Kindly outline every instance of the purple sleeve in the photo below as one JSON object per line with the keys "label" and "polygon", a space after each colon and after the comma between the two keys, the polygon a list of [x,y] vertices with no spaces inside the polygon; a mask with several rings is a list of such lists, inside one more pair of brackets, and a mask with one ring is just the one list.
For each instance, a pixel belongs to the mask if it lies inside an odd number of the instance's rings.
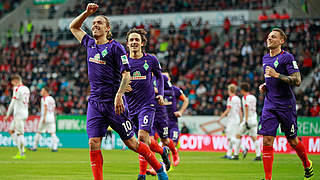
{"label": "purple sleeve", "polygon": [[156,57],[154,55],[153,58],[153,62],[152,60],[153,64],[152,71],[154,75],[157,79],[158,89],[158,94],[164,96],[164,81],[162,76],[160,64]]}
{"label": "purple sleeve", "polygon": [[294,55],[288,54],[290,55],[287,55],[286,59],[286,63],[285,65],[286,69],[289,74],[290,75],[296,72],[300,72],[299,71],[298,65],[293,56]]}
{"label": "purple sleeve", "polygon": [[176,99],[179,99],[182,94],[183,94],[181,89],[175,86],[172,86],[175,96]]}
{"label": "purple sleeve", "polygon": [[82,39],[81,44],[83,46],[87,48],[91,43],[93,46],[94,39],[87,34],[85,34]]}
{"label": "purple sleeve", "polygon": [[117,43],[114,47],[115,47],[114,54],[114,58],[119,68],[120,66],[120,72],[126,71],[130,72],[130,67],[129,62],[127,57],[126,52],[124,48],[121,44]]}

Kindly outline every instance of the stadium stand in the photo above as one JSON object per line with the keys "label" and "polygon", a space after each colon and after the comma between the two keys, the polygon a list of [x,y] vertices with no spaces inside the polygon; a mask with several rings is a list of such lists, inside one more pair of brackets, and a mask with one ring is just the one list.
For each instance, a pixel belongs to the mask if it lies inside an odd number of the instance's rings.
{"label": "stadium stand", "polygon": [[[273,27],[278,25],[285,30],[288,35],[287,50],[294,54],[299,64],[303,77],[309,74],[319,64],[320,52],[319,44],[320,36],[320,20],[294,21],[276,21],[265,23],[248,23],[232,28],[230,32],[222,37],[218,34],[225,32],[217,32],[210,28],[207,22],[202,22],[201,18],[194,26],[190,21],[184,21],[178,28],[171,24],[168,28],[160,29],[156,24],[145,27],[145,25],[132,25],[138,28],[147,28],[149,34],[147,52],[155,53],[164,67],[170,71],[174,82],[184,90],[190,100],[189,114],[206,115],[218,115],[223,111],[227,94],[226,85],[230,83],[238,84],[243,81],[249,82],[253,88],[252,93],[258,96],[258,112],[262,112],[263,96],[259,96],[257,90],[258,86],[263,80],[261,59],[266,50],[264,43],[266,34]],[[2,53],[0,69],[1,86],[0,97],[1,106],[7,107],[10,100],[11,89],[9,85],[9,74],[13,72],[19,72],[22,76],[26,85],[30,87],[31,93],[31,113],[36,115],[39,111],[39,96],[37,92],[43,86],[48,85],[52,90],[52,95],[56,97],[58,114],[86,114],[86,101],[89,94],[89,86],[87,78],[87,70],[84,49],[78,46],[58,46],[54,39],[64,36],[71,38],[68,30],[54,33],[50,28],[43,28],[41,34],[35,35],[31,42],[21,41],[17,44],[8,44],[0,49]],[[307,116],[319,115],[320,91],[320,71],[318,67],[313,75],[313,81],[304,91],[300,90],[297,95],[298,115]],[[113,28],[113,34],[117,37],[123,37],[129,26],[122,29]]]}
{"label": "stadium stand", "polygon": [[10,12],[16,8],[23,0],[0,0],[0,18],[4,16],[6,14]]}
{"label": "stadium stand", "polygon": [[[103,0],[99,0],[97,3],[103,8],[98,10],[97,14],[112,15],[118,15],[139,14],[160,13],[177,12],[196,11],[219,10],[244,9],[269,9],[275,4],[279,2],[279,0],[272,0],[268,1],[258,0],[234,1],[230,0],[212,0],[208,1],[202,0],[191,1],[187,0],[181,0],[177,1],[173,0],[151,0],[147,1],[131,0],[113,0],[109,1]],[[86,0],[76,3],[72,8],[70,7],[63,13],[65,17],[72,17],[77,15],[81,13],[81,9],[83,9],[86,4],[91,1]]]}

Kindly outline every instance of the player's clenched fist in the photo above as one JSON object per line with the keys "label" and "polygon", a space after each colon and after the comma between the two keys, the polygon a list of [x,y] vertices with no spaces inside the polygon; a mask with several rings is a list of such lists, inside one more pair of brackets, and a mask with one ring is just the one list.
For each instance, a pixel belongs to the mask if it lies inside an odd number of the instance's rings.
{"label": "player's clenched fist", "polygon": [[262,94],[266,92],[266,83],[264,83],[260,85],[259,88],[259,92]]}
{"label": "player's clenched fist", "polygon": [[86,12],[90,14],[90,15],[97,11],[97,10],[99,6],[97,4],[93,3],[90,3],[87,5]]}
{"label": "player's clenched fist", "polygon": [[279,75],[280,74],[276,72],[275,69],[271,68],[273,67],[267,66],[266,67],[265,71],[266,75],[277,78]]}

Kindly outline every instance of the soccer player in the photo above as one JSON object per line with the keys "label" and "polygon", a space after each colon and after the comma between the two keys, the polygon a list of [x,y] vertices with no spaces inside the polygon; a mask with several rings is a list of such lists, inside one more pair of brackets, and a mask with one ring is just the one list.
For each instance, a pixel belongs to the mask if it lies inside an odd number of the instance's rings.
{"label": "soccer player", "polygon": [[[154,120],[156,102],[160,105],[164,105],[163,96],[163,91],[164,87],[160,64],[156,57],[152,55],[144,53],[142,48],[146,45],[147,41],[146,35],[146,31],[142,29],[137,29],[133,28],[128,31],[126,36],[127,46],[129,49],[129,62],[131,70],[130,74],[131,76],[131,81],[130,85],[132,90],[125,93],[126,100],[128,101],[128,105],[130,116],[135,125],[139,140],[149,145],[151,150],[160,154],[166,166],[167,170],[170,168],[170,162],[168,157],[169,153],[169,149],[166,147],[161,147],[154,139],[149,137]],[[145,179],[147,167],[147,163],[143,156],[139,156],[139,163],[140,171],[137,179]],[[155,76],[159,84],[158,94],[156,97],[152,78],[152,74]]]}
{"label": "soccer player", "polygon": [[152,153],[150,149],[145,143],[138,141],[134,136],[133,126],[128,116],[128,112],[127,105],[123,98],[124,93],[130,81],[130,68],[124,47],[122,45],[111,38],[111,31],[110,22],[108,18],[104,16],[97,16],[93,19],[93,23],[91,29],[93,38],[86,34],[81,28],[85,19],[97,11],[98,5],[93,3],[89,3],[85,11],[73,20],[69,27],[71,31],[76,38],[87,50],[87,55],[88,73],[91,90],[90,97],[88,101],[87,118],[87,132],[89,139],[89,148],[90,158],[93,175],[95,180],[103,180],[103,157],[101,151],[101,141],[109,126],[118,133],[126,145],[132,150],[142,155],[157,172],[158,178],[162,180],[168,179],[164,165],[161,164]]}
{"label": "soccer player", "polygon": [[[228,143],[229,141],[227,152],[225,156],[223,158],[239,160],[239,150],[236,149],[240,147],[235,145],[240,143],[240,139],[236,139],[236,134],[239,134],[240,125],[242,117],[241,104],[241,100],[236,94],[237,86],[233,84],[229,84],[231,85],[228,85],[228,92],[229,96],[227,100],[227,107],[225,111],[221,114],[217,122],[221,122],[222,119],[227,116],[226,135],[227,135]],[[233,146],[235,146],[234,152],[234,156],[232,158],[232,154]]]}
{"label": "soccer player", "polygon": [[17,144],[18,150],[19,150],[17,154],[12,158],[17,159],[25,159],[26,157],[24,150],[24,124],[26,120],[28,117],[28,108],[30,93],[29,88],[23,85],[21,76],[17,75],[13,75],[11,78],[11,83],[13,86],[13,94],[12,99],[8,108],[6,116],[4,118],[5,122],[13,112],[13,120],[10,126],[9,131],[9,132],[14,143]]}
{"label": "soccer player", "polygon": [[265,83],[261,84],[259,88],[260,93],[266,93],[263,110],[259,123],[258,134],[263,135],[263,162],[265,175],[265,179],[268,180],[272,179],[272,169],[274,156],[273,149],[273,144],[279,124],[281,125],[281,129],[284,133],[291,147],[295,149],[296,152],[303,164],[305,172],[304,179],[311,179],[314,174],[313,170],[312,163],[308,158],[304,145],[297,137],[297,125],[296,100],[291,86],[300,86],[301,82],[301,78],[298,66],[292,54],[288,53],[281,49],[286,40],[286,35],[282,29],[274,28],[269,34],[266,41],[268,50],[270,52],[263,57],[263,67],[265,79]]}
{"label": "soccer player", "polygon": [[[174,143],[173,143],[172,139],[169,138],[168,124],[167,124],[169,120],[166,107],[158,104],[156,104],[156,110],[155,114],[154,123],[151,134],[153,137],[157,131],[162,143],[166,146],[168,146],[173,156],[173,165],[176,166],[179,164],[180,160],[177,150]],[[167,76],[163,75],[162,76],[164,80],[164,90],[172,93],[172,88],[170,87],[171,83],[169,81]],[[158,95],[159,83],[155,80],[157,79],[153,78],[153,82],[155,86],[156,95],[157,93]]]}
{"label": "soccer player", "polygon": [[[177,146],[179,139],[180,131],[178,125],[178,118],[181,117],[187,108],[189,104],[189,100],[188,99],[180,88],[176,86],[171,84],[171,80],[170,76],[168,72],[163,72],[164,75],[168,77],[168,82],[172,89],[170,90],[165,90],[165,100],[168,105],[166,105],[168,115],[169,119],[168,123],[169,131],[169,138],[173,140],[175,146]],[[179,110],[178,111],[177,105],[179,101],[184,101]],[[175,166],[180,162],[180,159],[175,160],[173,161],[177,163],[173,165]],[[173,158],[175,158],[174,155]],[[179,156],[176,157],[179,158]]]}
{"label": "soccer player", "polygon": [[37,132],[35,136],[34,141],[33,148],[30,148],[31,151],[36,151],[38,146],[39,141],[41,136],[41,133],[43,133],[47,132],[51,134],[52,144],[52,152],[57,152],[58,148],[58,144],[59,140],[57,136],[56,135],[56,127],[55,112],[55,108],[56,106],[55,101],[53,97],[49,95],[49,91],[48,87],[43,87],[40,93],[42,97],[41,100],[41,114]]}
{"label": "soccer player", "polygon": [[[251,138],[252,138],[255,148],[256,156],[255,161],[261,161],[261,154],[260,145],[258,141],[257,140],[257,121],[256,104],[257,100],[255,96],[249,93],[249,87],[250,87],[248,83],[245,82],[240,84],[241,93],[243,96],[242,98],[242,102],[244,110],[244,120],[240,125],[240,131],[238,135],[237,133],[237,139],[239,139],[237,146],[239,147],[240,145],[242,135],[248,133]],[[247,153],[247,149],[244,149],[244,158],[246,157]],[[238,151],[241,148],[237,148]],[[239,153],[240,152],[236,153],[239,154]]]}

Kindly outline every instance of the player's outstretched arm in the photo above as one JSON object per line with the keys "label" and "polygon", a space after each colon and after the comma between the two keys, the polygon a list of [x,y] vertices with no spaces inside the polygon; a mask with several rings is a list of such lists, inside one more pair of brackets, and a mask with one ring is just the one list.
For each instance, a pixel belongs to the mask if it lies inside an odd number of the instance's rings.
{"label": "player's outstretched arm", "polygon": [[218,120],[219,123],[225,116],[227,116],[231,109],[230,107],[227,107],[225,111],[221,114]]}
{"label": "player's outstretched arm", "polygon": [[86,34],[86,32],[85,31],[81,29],[81,27],[84,21],[87,17],[91,15],[98,10],[98,5],[94,3],[89,3],[87,6],[86,10],[78,16],[70,23],[69,28],[72,33],[80,43],[82,43],[81,42],[83,38]]}
{"label": "player's outstretched arm", "polygon": [[179,111],[182,113],[185,112],[185,111],[187,108],[189,104],[189,99],[183,94],[181,94],[181,98],[179,99],[183,99],[183,103]]}
{"label": "player's outstretched arm", "polygon": [[116,114],[120,114],[123,113],[125,108],[123,102],[122,98],[124,93],[126,92],[128,85],[129,87],[130,79],[130,72],[126,71],[123,71],[122,75],[122,79],[120,85],[120,86],[116,95],[115,100],[115,110]]}

